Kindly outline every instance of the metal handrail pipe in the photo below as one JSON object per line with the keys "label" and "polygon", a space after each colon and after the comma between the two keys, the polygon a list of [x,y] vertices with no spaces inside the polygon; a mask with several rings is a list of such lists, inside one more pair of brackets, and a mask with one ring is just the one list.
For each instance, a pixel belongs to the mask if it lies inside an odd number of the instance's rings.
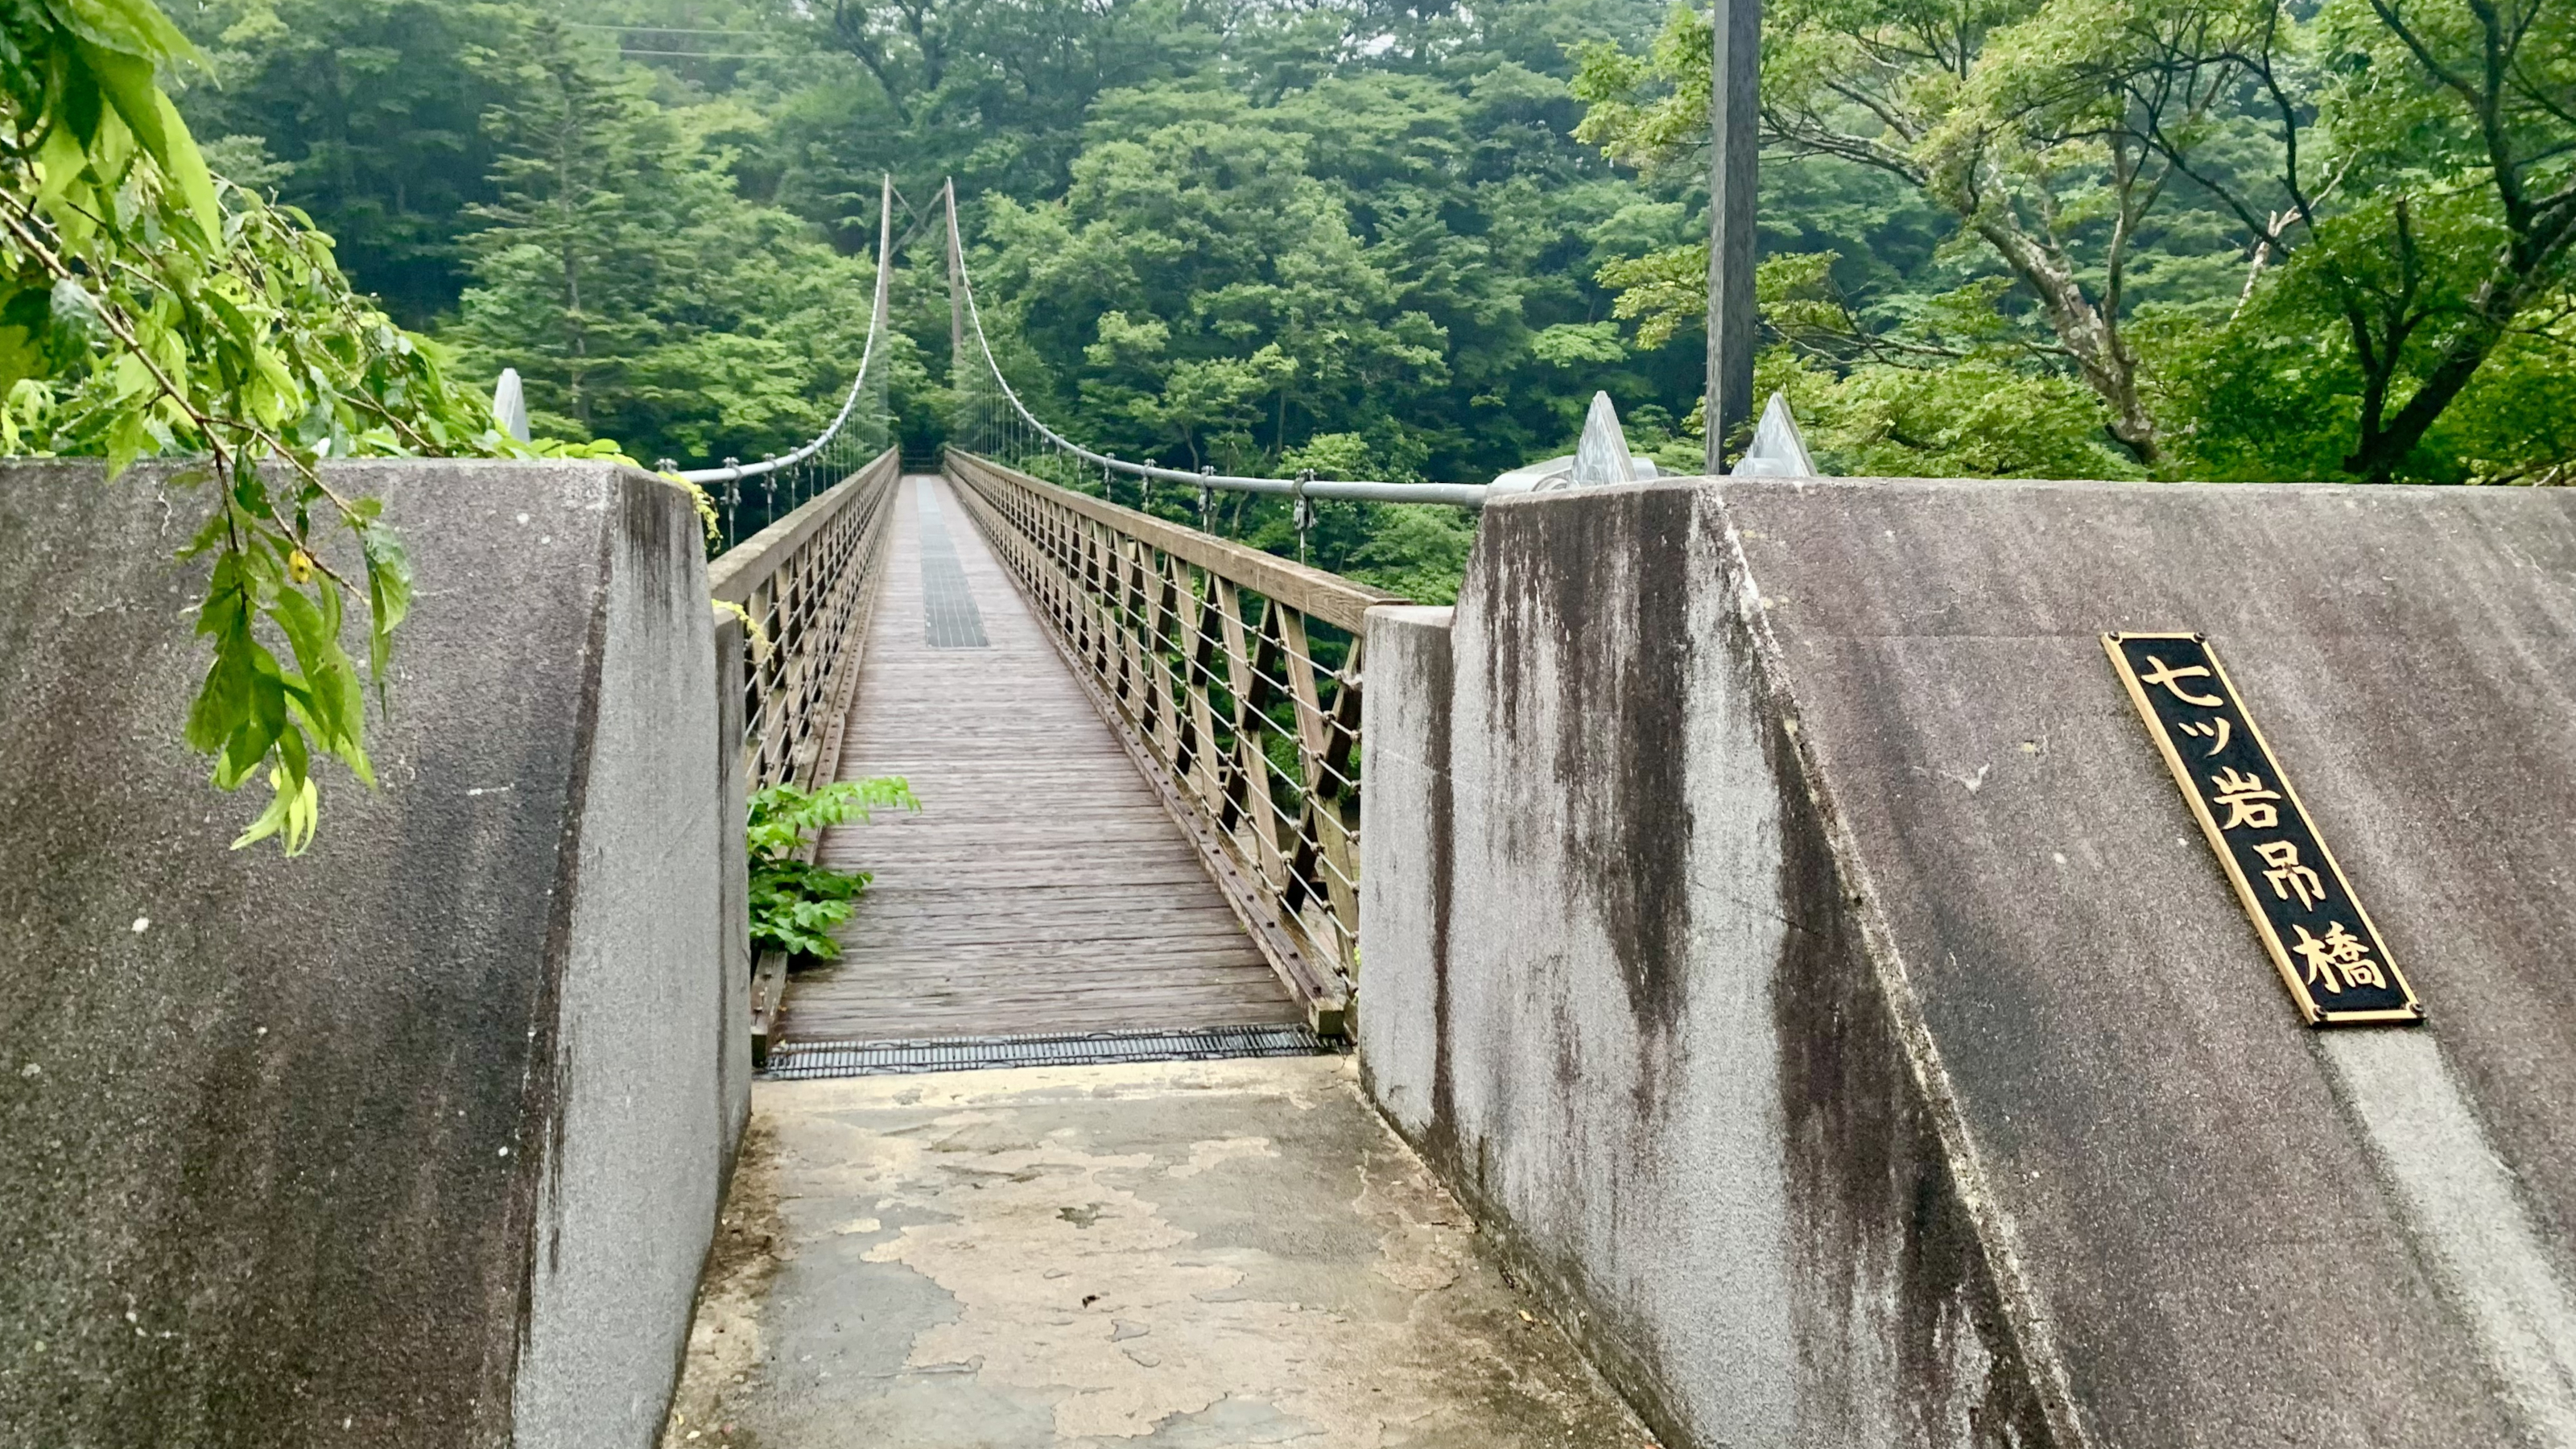
{"label": "metal handrail pipe", "polygon": [[[1061,436],[1032,416],[1013,395],[1010,399],[1022,419],[1049,441],[1081,461],[1136,477],[1243,493],[1303,497],[1331,501],[1358,501],[1436,504],[1480,509],[1497,490],[1494,485],[1449,483],[1405,483],[1381,481],[1289,480],[1203,473],[1128,462],[1087,449]],[[1501,492],[1528,491],[1507,486]],[[996,375],[1007,394],[1009,386]]]}
{"label": "metal handrail pipe", "polygon": [[737,605],[747,603],[753,591],[857,494],[860,489],[893,476],[900,467],[896,448],[889,447],[847,477],[758,532],[708,561],[709,595],[717,601]]}

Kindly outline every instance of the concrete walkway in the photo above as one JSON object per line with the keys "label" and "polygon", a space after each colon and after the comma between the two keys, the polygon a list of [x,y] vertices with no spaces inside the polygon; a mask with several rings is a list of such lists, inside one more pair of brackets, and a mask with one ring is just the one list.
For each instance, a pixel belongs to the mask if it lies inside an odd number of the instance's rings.
{"label": "concrete walkway", "polygon": [[759,1083],[752,1133],[698,1317],[668,1445],[817,1449],[1215,1449],[1240,1445],[1436,1449],[1638,1449],[1654,1442],[1484,1253],[1471,1223],[1361,1100],[1348,1059],[1296,1058]]}

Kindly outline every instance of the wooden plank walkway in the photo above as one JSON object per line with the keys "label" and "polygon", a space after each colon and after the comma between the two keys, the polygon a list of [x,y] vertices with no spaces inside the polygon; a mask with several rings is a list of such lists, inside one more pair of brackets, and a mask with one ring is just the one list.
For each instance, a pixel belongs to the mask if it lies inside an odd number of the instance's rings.
{"label": "wooden plank walkway", "polygon": [[840,761],[841,777],[907,776],[925,810],[826,833],[822,861],[876,877],[845,928],[840,960],[798,973],[786,996],[780,1034],[786,1041],[871,1040],[1285,1023],[1302,1019],[1290,996],[1252,944],[1192,849],[1046,636],[943,479],[913,474],[897,494],[884,597],[876,610]]}

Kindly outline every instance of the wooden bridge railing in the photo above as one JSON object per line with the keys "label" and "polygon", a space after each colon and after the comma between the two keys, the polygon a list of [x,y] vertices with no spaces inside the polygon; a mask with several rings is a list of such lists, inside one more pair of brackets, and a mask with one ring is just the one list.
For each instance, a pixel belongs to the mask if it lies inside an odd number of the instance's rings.
{"label": "wooden bridge railing", "polygon": [[[834,779],[870,617],[879,594],[901,461],[891,447],[844,480],[708,563],[711,592],[719,608],[741,610],[741,618],[720,617],[716,636],[723,726],[737,731],[742,746],[725,793],[737,803],[749,792],[782,783],[810,789]],[[753,1065],[764,1065],[788,971],[784,957],[771,951],[752,964],[751,1005]],[[737,853],[728,872],[730,889],[746,890],[747,862]],[[744,850],[738,829],[729,849]]]}
{"label": "wooden bridge railing", "polygon": [[879,583],[900,464],[896,450],[887,449],[855,473],[709,563],[710,587],[716,602],[743,610],[753,629],[736,631],[727,647],[738,652],[742,666],[744,767],[751,790],[787,782],[806,789],[829,780],[839,755],[840,735]]}
{"label": "wooden bridge railing", "polygon": [[1319,1032],[1342,1031],[1357,968],[1362,675],[1360,641],[1368,608],[1404,601],[1337,576],[1049,484],[974,454],[950,450],[947,465],[966,505],[1144,771],[1192,838],[1266,957],[1304,1002]]}

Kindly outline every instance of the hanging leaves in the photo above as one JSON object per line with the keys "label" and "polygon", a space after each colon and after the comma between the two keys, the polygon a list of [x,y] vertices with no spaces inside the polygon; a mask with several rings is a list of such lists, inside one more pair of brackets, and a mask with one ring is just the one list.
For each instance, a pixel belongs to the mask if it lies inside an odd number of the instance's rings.
{"label": "hanging leaves", "polygon": [[[0,0],[0,385],[0,443],[10,452],[104,457],[111,478],[145,456],[202,459],[176,481],[198,485],[209,512],[184,555],[212,559],[196,629],[212,652],[184,732],[188,746],[213,757],[212,783],[227,791],[264,776],[272,802],[232,844],[237,848],[274,837],[288,856],[309,846],[320,818],[314,757],[332,757],[370,786],[363,681],[386,685],[392,636],[412,600],[412,568],[377,499],[344,497],[321,476],[322,459],[374,455],[527,456],[473,392],[448,383],[432,350],[353,292],[309,217],[214,177],[157,77],[164,67],[202,63],[192,45],[150,0]],[[342,643],[352,603],[364,609],[365,673]]]}

